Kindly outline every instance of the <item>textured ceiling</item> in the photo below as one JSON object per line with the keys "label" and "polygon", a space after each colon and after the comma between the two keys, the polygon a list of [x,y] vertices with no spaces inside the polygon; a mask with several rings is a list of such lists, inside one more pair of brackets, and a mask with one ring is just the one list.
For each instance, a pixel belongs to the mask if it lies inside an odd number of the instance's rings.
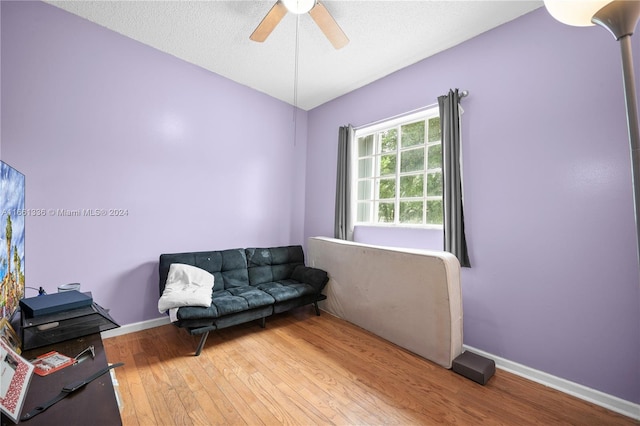
{"label": "textured ceiling", "polygon": [[[126,36],[299,107],[308,110],[473,37],[542,6],[542,1],[452,1],[404,1],[324,0],[324,4],[350,39],[350,44],[339,50],[335,50],[308,14],[300,15],[287,14],[264,43],[253,42],[248,38],[276,0],[248,1],[187,1],[77,1],[47,1],[52,4]],[[296,28],[298,28],[297,91],[293,91],[296,72]]]}

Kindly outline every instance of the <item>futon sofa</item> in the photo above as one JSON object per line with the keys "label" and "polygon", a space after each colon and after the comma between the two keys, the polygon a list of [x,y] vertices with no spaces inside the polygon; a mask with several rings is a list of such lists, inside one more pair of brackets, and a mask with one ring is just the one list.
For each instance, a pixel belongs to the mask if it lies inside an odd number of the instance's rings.
{"label": "futon sofa", "polygon": [[[186,329],[191,335],[202,335],[195,354],[200,355],[210,331],[256,320],[260,320],[260,325],[264,328],[268,316],[313,303],[317,315],[320,315],[318,301],[327,298],[321,293],[329,279],[326,271],[305,266],[303,248],[298,245],[281,247],[233,249],[214,251],[162,254],[159,259],[159,280],[160,300],[166,300],[165,286],[169,280],[173,289],[176,282],[181,285],[185,280],[190,281],[186,275],[195,273],[198,278],[192,279],[198,286],[202,275],[212,274],[211,302],[207,307],[208,299],[198,306],[181,306],[170,309],[172,322],[177,326]],[[160,312],[170,306],[165,304],[161,307],[159,303]],[[186,269],[188,274],[177,272]]]}

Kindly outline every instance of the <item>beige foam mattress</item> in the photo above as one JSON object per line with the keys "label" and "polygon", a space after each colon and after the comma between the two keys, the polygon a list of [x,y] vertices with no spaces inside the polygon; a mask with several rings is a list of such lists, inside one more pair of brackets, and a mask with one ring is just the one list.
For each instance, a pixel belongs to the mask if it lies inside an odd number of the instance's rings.
{"label": "beige foam mattress", "polygon": [[462,353],[463,329],[463,318],[459,263],[456,257],[449,253],[374,246],[323,237],[313,237],[308,239],[307,256],[308,266],[320,268],[328,272],[330,279],[324,291],[328,299],[320,304],[322,309],[336,316],[346,320],[446,368],[451,368],[453,359]]}

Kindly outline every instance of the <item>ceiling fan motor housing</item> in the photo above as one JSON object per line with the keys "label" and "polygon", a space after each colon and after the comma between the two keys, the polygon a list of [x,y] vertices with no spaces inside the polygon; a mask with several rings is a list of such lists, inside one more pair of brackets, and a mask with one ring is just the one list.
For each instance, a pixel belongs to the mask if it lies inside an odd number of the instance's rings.
{"label": "ceiling fan motor housing", "polygon": [[281,0],[289,12],[296,14],[302,14],[307,13],[315,6],[316,0]]}

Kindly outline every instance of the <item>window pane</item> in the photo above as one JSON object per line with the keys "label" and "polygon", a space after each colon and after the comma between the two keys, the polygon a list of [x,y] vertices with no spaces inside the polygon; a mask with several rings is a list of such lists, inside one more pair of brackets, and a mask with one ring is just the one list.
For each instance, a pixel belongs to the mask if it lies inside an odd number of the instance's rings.
{"label": "window pane", "polygon": [[397,145],[397,129],[393,128],[395,129],[390,129],[379,133],[381,146],[380,152],[391,152],[396,151]]}
{"label": "window pane", "polygon": [[424,170],[424,148],[419,148],[401,152],[401,172],[405,172],[418,171]]}
{"label": "window pane", "polygon": [[390,154],[388,155],[382,155],[380,158],[380,176],[395,175],[396,171],[396,154]]}
{"label": "window pane", "polygon": [[386,202],[381,202],[378,206],[378,222],[393,223],[394,221],[395,208],[394,203]]}
{"label": "window pane", "polygon": [[367,203],[359,202],[357,208],[357,221],[360,222],[371,222],[372,218],[371,216],[372,212],[372,203]]}
{"label": "window pane", "polygon": [[425,143],[424,142],[425,130],[424,125],[425,121],[421,121],[409,124],[401,126],[402,143],[401,144],[402,147],[407,147]]}
{"label": "window pane", "polygon": [[421,224],[423,219],[423,201],[413,201],[411,202],[400,202],[400,223],[408,223]]}
{"label": "window pane", "polygon": [[435,117],[428,120],[428,142],[433,142],[441,140],[440,117]]}
{"label": "window pane", "polygon": [[357,200],[370,200],[372,197],[372,182],[373,181],[369,180],[358,181],[358,189]]}
{"label": "window pane", "polygon": [[443,225],[443,206],[441,200],[434,200],[432,201],[427,201],[427,224],[438,224]]}
{"label": "window pane", "polygon": [[410,176],[404,176],[400,178],[400,197],[422,197],[424,193],[424,180],[423,175],[414,175]]}
{"label": "window pane", "polygon": [[363,159],[358,160],[358,177],[360,178],[369,177],[373,177],[373,158],[367,158]]}
{"label": "window pane", "polygon": [[381,179],[379,182],[379,199],[391,199],[395,198],[396,183],[395,178],[391,179]]}
{"label": "window pane", "polygon": [[392,226],[396,224],[419,226],[442,224],[443,218],[443,165],[441,140],[440,119],[437,115],[439,109],[436,107],[407,116],[402,119],[393,118],[385,123],[377,123],[369,127],[356,130],[357,153],[352,164],[358,169],[351,175],[351,184],[355,185],[353,197],[355,202],[352,206],[354,219],[359,224],[376,224],[384,226]]}
{"label": "window pane", "polygon": [[442,179],[442,173],[438,172],[439,173],[427,173],[427,196],[442,196],[443,192]]}
{"label": "window pane", "polygon": [[373,147],[374,147],[373,143],[374,139],[373,135],[369,135],[369,136],[358,138],[358,156],[361,157],[371,155],[373,154]]}
{"label": "window pane", "polygon": [[428,162],[427,169],[438,169],[442,167],[442,144],[434,145],[428,148]]}

